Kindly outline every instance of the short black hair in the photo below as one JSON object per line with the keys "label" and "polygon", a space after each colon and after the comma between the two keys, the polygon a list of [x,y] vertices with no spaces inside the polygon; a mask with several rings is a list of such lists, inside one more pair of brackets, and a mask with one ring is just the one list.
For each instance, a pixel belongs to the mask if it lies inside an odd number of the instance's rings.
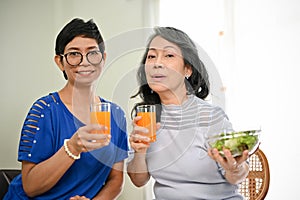
{"label": "short black hair", "polygon": [[84,22],[84,20],[77,18],[75,18],[65,25],[58,35],[56,39],[56,43],[55,50],[56,55],[62,55],[64,52],[66,45],[76,37],[81,36],[89,38],[94,38],[97,42],[99,49],[102,53],[105,51],[105,47],[104,43],[103,38],[97,26],[93,21],[91,18],[88,22]]}

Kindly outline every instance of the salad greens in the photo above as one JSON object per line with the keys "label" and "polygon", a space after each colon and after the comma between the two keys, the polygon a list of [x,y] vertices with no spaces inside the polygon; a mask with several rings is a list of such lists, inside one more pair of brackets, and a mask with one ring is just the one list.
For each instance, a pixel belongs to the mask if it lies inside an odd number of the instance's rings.
{"label": "salad greens", "polygon": [[229,149],[234,157],[235,156],[241,155],[244,150],[252,150],[258,143],[259,138],[258,136],[258,132],[260,131],[254,130],[250,130],[248,131],[233,132],[227,133],[222,133],[216,137],[212,138],[214,140],[211,140],[210,144],[212,148],[216,148],[222,155],[223,153],[223,148]]}

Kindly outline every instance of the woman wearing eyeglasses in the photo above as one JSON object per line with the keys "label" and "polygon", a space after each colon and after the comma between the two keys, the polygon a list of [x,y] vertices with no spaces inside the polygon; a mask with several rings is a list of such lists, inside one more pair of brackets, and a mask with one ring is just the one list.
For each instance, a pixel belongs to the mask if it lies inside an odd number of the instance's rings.
{"label": "woman wearing eyeglasses", "polygon": [[[34,102],[25,120],[21,133],[18,156],[18,160],[22,163],[22,173],[13,180],[4,199],[76,199],[116,199],[121,191],[123,183],[123,162],[127,155],[128,148],[126,132],[126,121],[124,112],[119,106],[96,95],[94,91],[95,86],[104,66],[106,57],[104,42],[96,24],[92,20],[85,22],[80,19],[74,19],[61,30],[56,39],[55,61],[67,81],[66,85],[61,90],[42,97]],[[90,106],[91,102],[109,102],[111,106],[111,134],[91,134],[95,130],[103,130],[108,128],[100,125],[90,124]]]}

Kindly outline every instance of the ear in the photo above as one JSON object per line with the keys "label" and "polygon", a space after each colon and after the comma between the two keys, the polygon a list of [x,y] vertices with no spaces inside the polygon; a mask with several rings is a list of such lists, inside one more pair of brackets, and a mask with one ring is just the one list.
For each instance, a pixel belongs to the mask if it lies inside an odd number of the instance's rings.
{"label": "ear", "polygon": [[107,54],[105,53],[107,52],[103,52],[103,60],[105,64]]}
{"label": "ear", "polygon": [[191,66],[186,64],[185,67],[185,75],[189,77],[192,75],[192,67]]}
{"label": "ear", "polygon": [[57,55],[55,55],[54,60],[58,67],[59,67],[61,71],[64,71],[64,67],[62,63],[61,56]]}

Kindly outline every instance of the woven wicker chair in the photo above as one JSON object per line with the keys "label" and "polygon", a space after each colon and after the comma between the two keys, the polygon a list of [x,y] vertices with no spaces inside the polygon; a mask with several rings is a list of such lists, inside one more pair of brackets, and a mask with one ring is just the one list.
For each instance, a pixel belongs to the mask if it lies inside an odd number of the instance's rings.
{"label": "woven wicker chair", "polygon": [[256,152],[249,157],[249,173],[245,180],[239,185],[239,192],[244,196],[246,200],[263,200],[267,194],[268,192],[270,180],[270,173],[269,168],[268,161],[265,155],[262,150],[258,149]]}

